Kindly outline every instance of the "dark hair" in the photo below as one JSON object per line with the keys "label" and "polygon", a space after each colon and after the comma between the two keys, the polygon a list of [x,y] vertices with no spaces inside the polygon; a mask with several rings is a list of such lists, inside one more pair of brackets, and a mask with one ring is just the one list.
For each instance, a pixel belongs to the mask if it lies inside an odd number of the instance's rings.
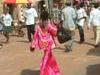
{"label": "dark hair", "polygon": [[71,2],[66,2],[66,6],[71,6]]}
{"label": "dark hair", "polygon": [[27,3],[27,8],[31,8],[31,3]]}
{"label": "dark hair", "polygon": [[99,7],[99,3],[93,3],[94,7],[97,8]]}
{"label": "dark hair", "polygon": [[80,3],[80,4],[81,9],[84,5],[83,3]]}
{"label": "dark hair", "polygon": [[42,10],[41,14],[40,15],[40,19],[43,21],[48,19],[49,18],[49,14],[46,10]]}

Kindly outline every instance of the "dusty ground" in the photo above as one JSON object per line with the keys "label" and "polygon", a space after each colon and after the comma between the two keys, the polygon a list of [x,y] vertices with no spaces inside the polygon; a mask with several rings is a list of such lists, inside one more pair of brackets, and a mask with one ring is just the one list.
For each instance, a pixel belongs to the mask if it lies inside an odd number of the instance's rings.
{"label": "dusty ground", "polygon": [[[61,75],[100,75],[100,48],[96,48],[96,50],[93,45],[94,44],[94,40],[90,38],[93,38],[93,34],[92,31],[86,30],[85,28],[85,35],[86,39],[85,43],[80,45],[79,43],[78,45],[79,38],[78,31],[76,31],[76,40],[75,47],[72,52],[67,53],[65,52],[64,51],[63,45],[62,44],[60,49],[56,49],[53,51],[59,65],[60,71],[61,71]],[[32,54],[29,50],[29,43],[27,41],[27,37],[25,36],[26,37],[21,37],[11,36],[11,39],[9,44],[4,44],[3,48],[1,49],[0,50],[0,75],[39,75],[39,66],[42,55],[42,53],[41,52],[37,50],[33,53]],[[6,39],[4,37],[0,35],[0,38],[2,42]]]}

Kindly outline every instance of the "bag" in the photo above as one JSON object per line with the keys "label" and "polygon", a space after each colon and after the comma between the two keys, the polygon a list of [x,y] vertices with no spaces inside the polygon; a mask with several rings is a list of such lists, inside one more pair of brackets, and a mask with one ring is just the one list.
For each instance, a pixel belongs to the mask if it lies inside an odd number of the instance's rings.
{"label": "bag", "polygon": [[71,40],[71,31],[70,30],[66,30],[62,27],[61,26],[58,30],[57,36],[59,43],[63,43],[67,41]]}

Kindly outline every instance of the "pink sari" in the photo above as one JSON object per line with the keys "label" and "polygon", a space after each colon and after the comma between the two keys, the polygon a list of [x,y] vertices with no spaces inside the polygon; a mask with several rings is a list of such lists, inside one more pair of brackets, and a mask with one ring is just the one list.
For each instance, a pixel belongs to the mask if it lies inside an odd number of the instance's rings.
{"label": "pink sari", "polygon": [[[36,27],[35,34],[34,35],[34,39],[31,46],[35,48],[41,49],[44,53],[44,55],[41,62],[40,75],[60,75],[59,69],[55,59],[53,55],[52,54],[52,49],[55,45],[54,41],[52,37],[52,33],[54,36],[54,33],[58,32],[57,31],[57,29],[53,27],[52,26],[49,22],[48,25],[45,30],[42,30],[38,24]],[[53,33],[51,32],[55,32]]]}

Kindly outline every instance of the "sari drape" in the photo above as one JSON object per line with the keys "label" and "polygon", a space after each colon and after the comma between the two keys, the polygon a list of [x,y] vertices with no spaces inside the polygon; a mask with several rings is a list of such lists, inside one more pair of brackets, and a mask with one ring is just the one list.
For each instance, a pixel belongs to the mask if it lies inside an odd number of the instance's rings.
{"label": "sari drape", "polygon": [[[37,48],[43,51],[44,53],[44,55],[41,62],[40,71],[40,75],[60,75],[60,72],[56,61],[52,53],[52,50],[55,45],[52,34],[55,35],[53,34],[57,32],[57,29],[53,27],[51,23],[48,23],[48,24],[45,29],[41,29],[39,25],[38,24],[35,28],[35,33],[33,39],[34,39],[31,45],[32,47]],[[54,33],[52,33],[53,30]]]}

